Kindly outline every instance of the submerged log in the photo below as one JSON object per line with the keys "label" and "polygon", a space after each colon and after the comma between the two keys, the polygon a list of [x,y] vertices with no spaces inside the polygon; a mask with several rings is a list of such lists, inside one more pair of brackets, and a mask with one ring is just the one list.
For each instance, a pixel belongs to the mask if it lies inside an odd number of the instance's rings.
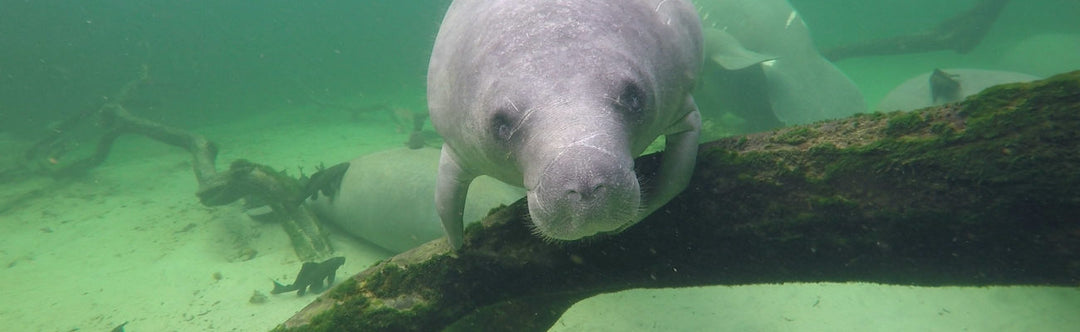
{"label": "submerged log", "polygon": [[1004,7],[1008,4],[1010,0],[981,0],[971,9],[945,20],[928,30],[914,32],[910,34],[858,42],[838,46],[822,51],[824,57],[833,62],[848,58],[857,57],[904,54],[949,50],[962,54],[967,53],[976,47],[986,35]]}
{"label": "submerged log", "polygon": [[[792,282],[868,282],[909,285],[1076,285],[1080,280],[1080,144],[1080,71],[1042,81],[994,87],[961,103],[912,112],[863,115],[702,144],[691,186],[663,209],[619,235],[572,243],[547,244],[530,233],[524,200],[503,208],[467,229],[464,248],[453,254],[442,239],[379,263],[335,287],[275,330],[281,331],[472,330],[476,329],[545,330],[574,302],[597,294],[627,289]],[[655,154],[638,159],[639,170],[655,170],[659,159]]]}
{"label": "submerged log", "polygon": [[[133,134],[145,136],[163,143],[185,149],[192,155],[193,172],[199,184],[203,185],[216,175],[215,162],[218,150],[216,145],[201,135],[172,127],[131,114],[124,105],[150,77],[148,65],[142,65],[136,78],[123,85],[116,94],[98,107],[81,112],[61,122],[24,153],[22,165],[28,170],[53,176],[69,176],[81,174],[102,164],[107,158],[116,139],[124,135]],[[66,158],[70,145],[79,145],[97,139],[94,151],[89,156]],[[100,133],[86,137],[69,134],[69,132],[96,131]]]}
{"label": "submerged log", "polygon": [[[97,108],[82,112],[62,122],[24,153],[23,165],[27,170],[54,176],[69,176],[81,174],[102,164],[108,156],[117,138],[130,134],[140,135],[187,150],[192,156],[192,168],[200,189],[196,194],[204,206],[217,206],[231,203],[237,200],[255,197],[271,208],[290,239],[297,255],[302,260],[311,261],[329,257],[333,251],[314,213],[302,203],[309,194],[299,180],[278,173],[269,167],[242,160],[235,161],[225,173],[218,173],[215,166],[218,149],[215,144],[201,135],[159,123],[130,113],[123,105],[149,77],[148,67],[143,66],[138,77],[124,85],[114,97]],[[93,153],[85,157],[63,158],[68,152],[68,145],[78,145],[93,139],[97,140]],[[66,134],[81,129],[102,132],[93,138]],[[0,204],[0,211],[8,208],[12,203]]]}

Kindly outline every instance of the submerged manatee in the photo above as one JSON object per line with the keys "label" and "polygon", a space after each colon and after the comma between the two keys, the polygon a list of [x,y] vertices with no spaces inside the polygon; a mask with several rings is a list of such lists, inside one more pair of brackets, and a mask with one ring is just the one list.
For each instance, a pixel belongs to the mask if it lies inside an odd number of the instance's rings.
{"label": "submerged manatee", "polygon": [[[700,24],[694,8],[684,0],[455,0],[444,18],[434,45],[428,75],[429,116],[436,130],[445,138],[439,170],[436,204],[450,243],[455,248],[462,246],[462,212],[470,181],[481,174],[526,188],[530,215],[538,235],[551,240],[573,240],[627,228],[663,205],[687,186],[696,157],[700,118],[690,93],[703,60]],[[661,134],[667,137],[660,173],[642,188],[634,169],[634,158]]]}
{"label": "submerged manatee", "polygon": [[[700,95],[702,110],[707,114],[717,108],[727,110],[755,122],[764,122],[767,126],[800,124],[827,119],[844,117],[867,111],[867,105],[856,85],[831,63],[822,57],[814,45],[809,30],[798,13],[786,0],[695,0],[700,9],[705,29],[708,64],[704,75]],[[719,100],[702,100],[707,95],[721,96]],[[768,122],[764,115],[775,116],[775,120]],[[755,127],[750,130],[769,129]]]}
{"label": "submerged manatee", "polygon": [[910,78],[893,89],[877,104],[876,111],[913,110],[960,100],[977,93],[988,87],[1001,84],[1032,81],[1041,78],[1021,73],[991,70],[953,68],[939,69]]}
{"label": "submerged manatee", "polygon": [[[322,218],[338,226],[348,233],[394,252],[402,252],[438,238],[443,234],[433,200],[440,153],[438,149],[424,148],[415,150],[402,148],[369,154],[353,159],[332,196],[325,194],[308,201],[309,206]],[[464,218],[469,221],[480,220],[490,209],[502,204],[509,204],[525,196],[521,190],[487,177],[480,177],[474,183],[475,195],[470,195],[465,205]]]}

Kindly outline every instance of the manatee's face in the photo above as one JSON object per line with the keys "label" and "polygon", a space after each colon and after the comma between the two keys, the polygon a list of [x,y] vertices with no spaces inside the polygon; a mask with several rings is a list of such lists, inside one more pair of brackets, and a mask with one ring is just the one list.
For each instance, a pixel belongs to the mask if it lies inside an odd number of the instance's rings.
{"label": "manatee's face", "polygon": [[538,234],[548,239],[574,240],[600,233],[619,230],[637,221],[643,199],[632,159],[685,113],[681,107],[701,63],[701,30],[693,7],[682,1],[650,0],[626,1],[584,1],[506,0],[502,1],[454,1],[440,29],[429,70],[429,103],[432,123],[469,175],[489,175],[501,181],[526,187],[531,218]]}
{"label": "manatee's face", "polygon": [[575,240],[601,233],[612,232],[636,221],[641,199],[639,183],[634,172],[632,159],[623,157],[627,153],[617,153],[608,149],[606,144],[590,144],[609,138],[601,137],[586,138],[578,144],[566,147],[540,167],[537,179],[527,179],[527,196],[530,215],[535,226],[536,233],[546,238],[560,240]]}
{"label": "manatee's face", "polygon": [[654,115],[655,108],[646,82],[628,75],[613,75],[622,79],[611,80],[610,72],[586,74],[548,88],[534,87],[529,95],[509,94],[513,105],[494,112],[490,118],[491,135],[503,154],[521,171],[523,185],[526,189],[530,215],[538,235],[553,240],[575,240],[601,233],[616,231],[636,221],[642,199],[633,159],[642,144],[633,140],[650,141],[655,137],[641,139],[639,134]]}

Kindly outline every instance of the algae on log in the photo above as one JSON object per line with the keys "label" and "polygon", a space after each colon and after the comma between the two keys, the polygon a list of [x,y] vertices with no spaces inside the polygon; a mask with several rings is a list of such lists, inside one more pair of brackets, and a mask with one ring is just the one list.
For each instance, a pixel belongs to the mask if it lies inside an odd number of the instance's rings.
{"label": "algae on log", "polygon": [[[423,331],[472,329],[545,330],[574,302],[593,295],[625,289],[790,282],[855,281],[913,285],[1076,285],[1080,280],[1080,126],[1080,71],[1043,81],[995,87],[964,102],[910,113],[872,114],[706,143],[700,149],[698,165],[689,188],[657,213],[617,236],[564,244],[548,244],[529,233],[524,200],[502,209],[467,229],[464,249],[454,254],[441,239],[375,265],[329,291],[276,330],[282,331],[405,330]],[[638,159],[639,170],[656,169],[656,154]]]}

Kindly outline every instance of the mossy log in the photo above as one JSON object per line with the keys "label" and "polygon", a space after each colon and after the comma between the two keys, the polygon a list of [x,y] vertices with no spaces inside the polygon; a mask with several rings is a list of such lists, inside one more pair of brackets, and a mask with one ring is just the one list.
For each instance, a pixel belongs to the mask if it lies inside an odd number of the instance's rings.
{"label": "mossy log", "polygon": [[[909,285],[1077,285],[1080,280],[1080,115],[1080,71],[1038,82],[995,87],[964,102],[907,113],[872,114],[706,143],[700,147],[699,162],[689,188],[657,213],[619,235],[573,243],[547,244],[530,233],[524,200],[499,210],[467,229],[464,248],[454,254],[441,239],[374,265],[339,285],[276,329],[282,331],[508,330],[545,330],[574,302],[597,294],[627,289],[792,282],[868,282]],[[658,162],[656,154],[638,159],[639,170],[654,170]]]}

